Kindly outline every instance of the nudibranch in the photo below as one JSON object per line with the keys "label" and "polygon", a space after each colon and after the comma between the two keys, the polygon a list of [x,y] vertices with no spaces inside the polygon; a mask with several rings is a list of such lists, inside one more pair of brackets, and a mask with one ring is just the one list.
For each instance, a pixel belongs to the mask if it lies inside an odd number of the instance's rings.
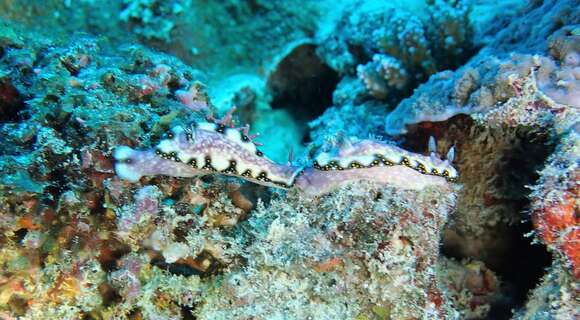
{"label": "nudibranch", "polygon": [[430,175],[441,176],[452,182],[456,181],[458,177],[456,169],[451,166],[451,162],[454,156],[454,148],[451,148],[447,155],[447,160],[441,160],[436,155],[436,150],[435,139],[431,137],[429,143],[429,148],[431,153],[429,159],[425,156],[409,152],[398,147],[373,140],[362,140],[354,144],[346,143],[346,146],[339,149],[334,153],[325,152],[318,154],[314,161],[313,165],[315,169],[326,171],[333,170],[341,170],[368,168],[380,166],[387,166],[402,165],[415,170],[423,174]]}
{"label": "nudibranch", "polygon": [[431,156],[425,156],[412,153],[380,141],[366,140],[348,142],[332,153],[324,151],[315,157],[312,166],[304,167],[276,163],[265,156],[258,148],[259,144],[254,141],[255,135],[249,135],[249,127],[235,128],[231,119],[231,110],[222,120],[215,122],[204,122],[185,127],[174,127],[155,148],[147,150],[135,150],[126,146],[117,147],[113,154],[115,161],[115,169],[119,177],[134,182],[144,176],[163,175],[178,177],[191,177],[213,173],[234,176],[263,185],[287,189],[294,188],[307,194],[316,195],[327,192],[347,182],[364,180],[393,185],[407,189],[420,189],[428,185],[443,185],[457,180],[458,174],[451,164],[454,156],[453,147],[449,152],[445,161],[436,156],[434,138],[430,142]]}
{"label": "nudibranch", "polygon": [[406,151],[396,146],[374,140],[363,140],[348,142],[334,152],[322,152],[315,157],[312,168],[305,168],[295,184],[298,188],[307,193],[324,193],[339,185],[354,181],[363,180],[392,185],[405,189],[421,189],[428,185],[443,185],[447,182],[455,182],[458,178],[458,171],[451,165],[454,155],[454,148],[450,149],[447,155],[447,160],[440,159],[436,154],[435,140],[431,136],[429,146],[431,152],[430,156],[424,156]]}
{"label": "nudibranch", "polygon": [[153,150],[135,150],[126,146],[116,148],[113,155],[116,160],[115,167],[118,176],[126,180],[137,182],[142,176],[157,175],[163,175],[179,177],[190,177],[214,173],[235,176],[260,184],[274,187],[291,188],[301,170],[297,167],[280,165],[267,158],[258,148],[258,143],[252,140],[257,136],[249,136],[249,126],[234,129],[230,111],[224,118],[216,123],[210,122],[204,122],[192,125],[186,128],[178,126],[173,128],[167,135]]}

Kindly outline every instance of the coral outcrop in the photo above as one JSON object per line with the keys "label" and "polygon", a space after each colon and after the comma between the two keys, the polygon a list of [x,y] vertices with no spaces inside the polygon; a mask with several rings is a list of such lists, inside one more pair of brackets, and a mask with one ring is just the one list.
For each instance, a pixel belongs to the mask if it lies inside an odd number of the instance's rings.
{"label": "coral outcrop", "polygon": [[125,7],[119,16],[122,21],[128,23],[135,33],[142,37],[149,40],[153,39],[167,42],[171,42],[171,32],[175,27],[175,17],[184,11],[189,9],[191,1],[164,1],[140,0],[136,1],[132,0],[123,0]]}
{"label": "coral outcrop", "polygon": [[[578,15],[575,1],[546,1],[528,7],[521,18],[517,19],[475,57],[458,71],[435,74],[410,97],[399,104],[395,110],[386,117],[386,131],[391,134],[406,133],[407,137],[435,135],[443,146],[454,144],[458,147],[458,166],[465,188],[459,198],[457,212],[445,236],[445,247],[455,255],[481,258],[495,270],[502,272],[505,257],[498,253],[512,251],[513,238],[509,236],[511,226],[531,218],[520,214],[522,210],[530,214],[535,230],[535,236],[552,251],[556,266],[549,270],[545,279],[559,279],[563,291],[570,287],[569,276],[578,278],[578,221],[573,212],[577,211],[578,113],[578,46],[580,42],[577,32]],[[551,15],[559,17],[557,26],[551,19],[541,18],[538,23],[526,23],[533,30],[519,43],[513,37],[523,37],[524,33],[514,31],[527,21]],[[546,311],[547,306],[533,311],[535,301],[527,304],[527,317],[537,314],[560,314],[558,310]],[[565,308],[575,299],[574,294],[560,296],[551,302]],[[541,294],[547,280],[535,292]],[[538,39],[533,45],[525,46],[532,39]]]}
{"label": "coral outcrop", "polygon": [[[515,223],[520,219],[517,202],[527,196],[524,186],[534,183],[534,176],[516,178],[513,174],[506,181],[497,180],[509,166],[515,152],[527,152],[526,160],[519,164],[539,170],[550,151],[543,151],[545,144],[556,144],[573,145],[575,127],[578,116],[577,93],[578,77],[577,46],[580,40],[574,33],[574,27],[566,26],[546,37],[544,52],[550,56],[524,54],[502,54],[502,47],[495,43],[497,56],[490,59],[489,53],[494,47],[489,47],[463,67],[454,73],[446,72],[435,75],[417,90],[413,96],[403,101],[386,119],[386,131],[392,134],[404,133],[410,127],[416,128],[424,134],[432,134],[440,138],[441,144],[458,144],[458,167],[464,178],[465,192],[459,203],[455,229],[466,236],[480,239],[463,243],[479,243],[483,237],[489,237],[497,239],[498,224]],[[570,195],[574,193],[575,169],[569,165],[568,169],[562,168],[562,174],[570,177],[569,184],[560,179],[558,189],[569,188]],[[464,248],[469,256],[485,254],[481,247]],[[539,233],[545,233],[549,244],[553,241],[548,227],[540,224]],[[467,226],[475,226],[472,221],[479,221],[490,226],[478,230]],[[552,3],[552,10],[567,11],[567,6]],[[529,196],[534,201],[546,201],[544,196],[534,193]],[[533,10],[522,19],[531,19],[537,11],[551,5],[546,4],[541,8]],[[577,222],[563,217],[573,229]],[[460,114],[468,115],[476,121],[466,121]],[[563,157],[573,161],[575,157],[569,152]],[[520,192],[512,183],[520,179]],[[456,232],[450,232],[448,240],[457,238]],[[429,124],[447,120],[450,125]],[[475,167],[472,159],[479,159]],[[469,144],[478,148],[470,150]],[[547,178],[540,172],[541,180]],[[470,159],[469,164],[461,159]],[[557,216],[570,216],[563,213]]]}
{"label": "coral outcrop", "polygon": [[237,318],[241,319],[290,317],[320,319],[354,318],[359,319],[392,318],[454,318],[456,314],[436,276],[439,233],[455,201],[454,192],[446,187],[436,187],[421,191],[404,191],[387,186],[382,187],[366,183],[349,184],[329,196],[312,199],[302,197],[298,192],[282,198],[273,199],[269,206],[260,205],[244,227],[255,240],[243,251],[248,263],[243,269],[225,274],[217,286],[209,292],[206,302],[201,306],[199,316],[203,319]]}
{"label": "coral outcrop", "polygon": [[345,15],[336,23],[335,30],[322,39],[317,53],[333,68],[343,74],[352,74],[355,70],[367,88],[369,94],[377,98],[400,97],[402,93],[407,93],[435,72],[449,68],[455,67],[471,53],[473,47],[472,32],[469,22],[470,7],[462,1],[429,1],[425,4],[426,16],[420,16],[403,7],[388,3],[382,4],[359,1],[354,3],[345,11]]}

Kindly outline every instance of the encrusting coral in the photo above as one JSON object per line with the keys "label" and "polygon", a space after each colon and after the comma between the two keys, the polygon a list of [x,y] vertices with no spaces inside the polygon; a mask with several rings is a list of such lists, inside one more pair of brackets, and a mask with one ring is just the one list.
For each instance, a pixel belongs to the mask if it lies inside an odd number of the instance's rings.
{"label": "encrusting coral", "polygon": [[569,267],[576,279],[580,279],[580,220],[577,215],[578,205],[577,201],[580,197],[580,134],[576,128],[570,128],[568,132],[560,139],[558,147],[548,160],[546,165],[540,173],[541,178],[533,188],[530,198],[533,199],[531,206],[532,219],[538,235],[556,254],[558,259],[562,260],[563,264]]}
{"label": "encrusting coral", "polygon": [[580,311],[578,308],[579,290],[577,278],[571,276],[564,266],[557,262],[551,266],[536,288],[532,291],[526,306],[514,314],[513,319],[522,320],[545,317],[559,319],[575,319],[580,317]]}
{"label": "encrusting coral", "polygon": [[318,54],[332,67],[341,73],[351,74],[356,70],[371,95],[379,99],[399,97],[408,92],[421,82],[437,71],[456,66],[472,52],[472,31],[469,22],[470,6],[463,1],[428,1],[425,8],[428,13],[425,17],[416,14],[406,8],[387,3],[379,4],[368,2],[355,2],[347,12],[337,23],[334,31],[320,40],[321,45],[317,50]]}
{"label": "encrusting coral", "polygon": [[306,319],[324,319],[429,318],[456,318],[456,312],[451,306],[436,275],[439,233],[456,199],[451,185],[425,188],[421,191],[401,189],[362,182],[346,185],[326,196],[313,198],[305,197],[299,192],[293,192],[283,197],[277,196],[268,207],[260,205],[243,227],[255,239],[242,251],[248,262],[244,268],[223,275],[218,285],[210,291],[206,301],[200,306],[199,317],[203,319],[240,319],[292,317]]}
{"label": "encrusting coral", "polygon": [[189,8],[191,1],[187,0],[166,1],[144,0],[123,0],[125,7],[119,16],[121,20],[128,23],[136,34],[147,39],[152,39],[161,40],[167,42],[171,42],[171,32],[175,25],[174,16],[178,15]]}
{"label": "encrusting coral", "polygon": [[406,71],[396,59],[387,55],[375,54],[370,62],[365,65],[359,65],[357,68],[357,75],[363,82],[370,94],[377,98],[385,98],[390,93],[389,90],[400,90],[404,89],[408,82]]}
{"label": "encrusting coral", "polygon": [[[109,148],[120,143],[129,143],[135,133],[143,134],[141,139],[165,130],[164,125],[182,116],[192,122],[196,115],[172,93],[186,88],[200,73],[167,56],[156,54],[137,46],[125,46],[123,57],[103,54],[107,45],[85,35],[66,45],[36,41],[37,35],[19,32],[24,39],[11,38],[9,32],[4,32],[0,52],[0,81],[19,94],[7,97],[1,92],[2,99],[11,99],[14,110],[1,114],[2,148],[0,152],[1,179],[0,184],[0,222],[2,250],[0,285],[0,311],[4,317],[67,319],[106,313],[104,305],[118,294],[110,286],[107,278],[117,259],[135,247],[141,248],[144,239],[135,236],[148,230],[159,214],[161,188],[145,187],[137,194],[135,206],[128,205],[131,192],[110,179],[114,174]],[[158,113],[147,111],[157,107]]]}
{"label": "encrusting coral", "polygon": [[480,261],[465,261],[459,262],[446,258],[442,258],[438,266],[440,269],[439,276],[444,287],[454,306],[461,314],[461,319],[482,319],[490,316],[491,305],[503,298],[500,289],[501,283],[495,274]]}

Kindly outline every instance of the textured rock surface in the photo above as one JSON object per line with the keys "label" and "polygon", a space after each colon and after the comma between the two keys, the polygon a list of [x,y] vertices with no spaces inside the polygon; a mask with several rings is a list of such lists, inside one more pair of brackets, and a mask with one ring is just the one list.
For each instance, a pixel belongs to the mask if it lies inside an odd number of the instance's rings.
{"label": "textured rock surface", "polygon": [[246,229],[256,239],[243,251],[248,263],[243,269],[226,274],[201,307],[199,316],[204,319],[225,319],[280,318],[288,317],[322,319],[353,318],[368,319],[387,316],[395,319],[410,318],[453,318],[456,312],[442,292],[442,288],[436,276],[439,233],[455,201],[454,192],[444,187],[419,191],[407,191],[364,184],[351,184],[330,195],[314,199],[299,197],[297,193],[281,199],[274,199],[268,207],[261,206],[248,221]]}

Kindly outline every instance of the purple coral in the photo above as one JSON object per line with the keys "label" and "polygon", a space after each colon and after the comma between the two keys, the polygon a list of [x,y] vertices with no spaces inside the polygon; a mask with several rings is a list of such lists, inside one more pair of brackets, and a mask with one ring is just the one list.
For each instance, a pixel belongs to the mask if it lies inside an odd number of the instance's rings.
{"label": "purple coral", "polygon": [[135,230],[132,230],[140,225],[147,225],[151,220],[155,218],[158,213],[159,207],[159,200],[161,193],[157,187],[153,186],[145,186],[137,191],[135,198],[135,205],[131,207],[124,207],[118,211],[118,215],[117,224],[118,232],[122,234],[126,234]]}

